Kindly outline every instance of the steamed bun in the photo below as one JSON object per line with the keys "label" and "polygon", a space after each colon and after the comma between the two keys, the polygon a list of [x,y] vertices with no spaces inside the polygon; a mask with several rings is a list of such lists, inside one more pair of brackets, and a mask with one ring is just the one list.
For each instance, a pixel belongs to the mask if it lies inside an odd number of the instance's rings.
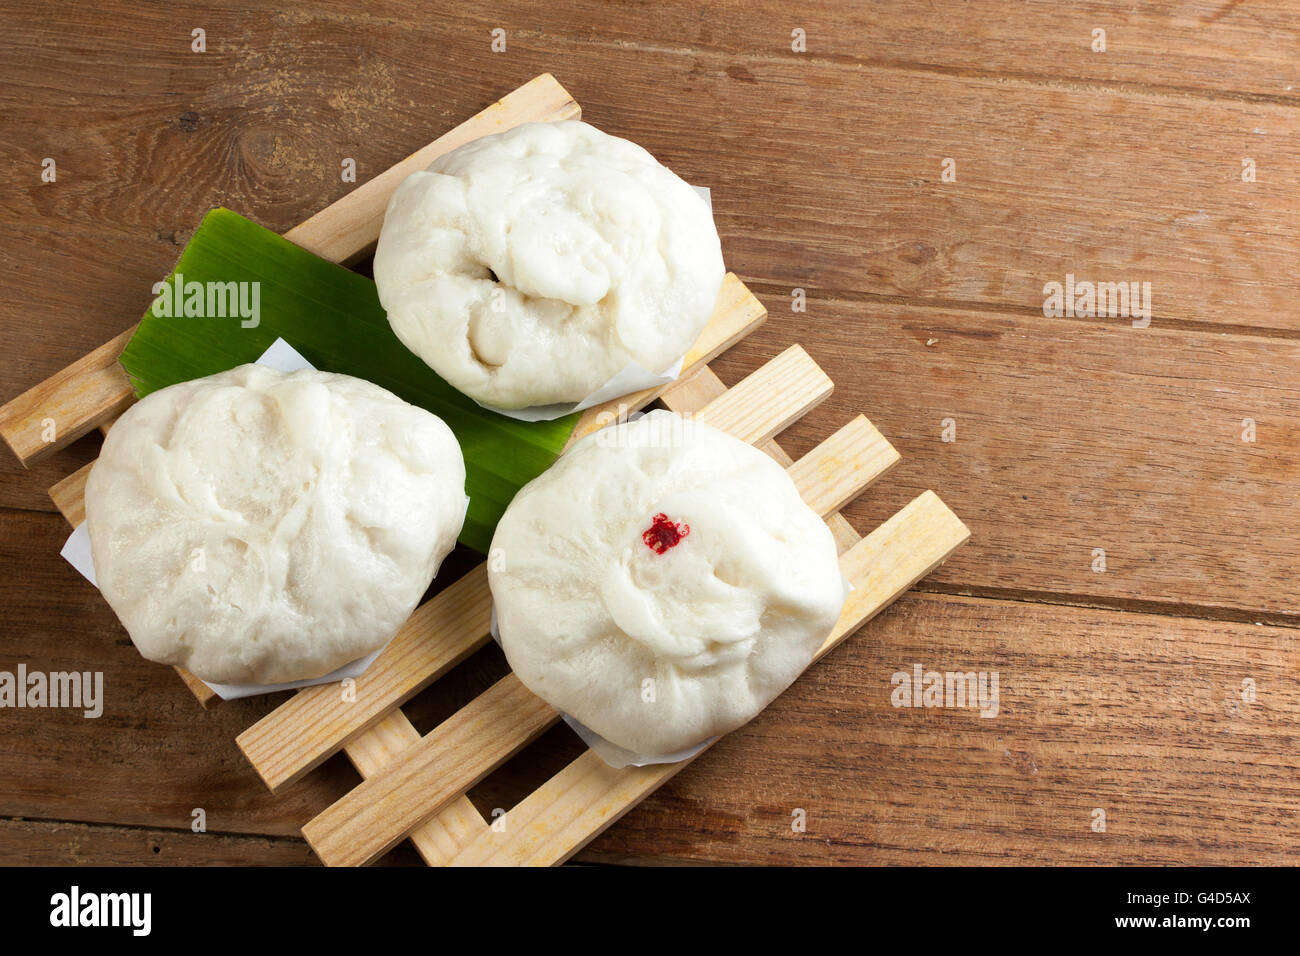
{"label": "steamed bun", "polygon": [[533,692],[621,748],[643,755],[666,756],[738,727],[756,715],[804,670],[835,624],[846,596],[834,541],[825,523],[803,502],[787,472],[764,453],[712,427],[657,410],[638,420],[599,431],[577,442],[552,468],[521,489],[497,526],[489,561],[489,578],[502,648],[517,676]]}
{"label": "steamed bun", "polygon": [[440,418],[358,378],[309,370],[286,373],[249,365],[151,393],[126,412],[111,429],[87,483],[84,503],[99,588],[145,658],[184,667],[207,682],[268,684],[320,677],[383,646],[406,620],[459,535],[465,511],[465,467],[457,440]]}
{"label": "steamed bun", "polygon": [[506,409],[581,401],[632,361],[653,374],[663,371],[685,354],[708,322],[725,276],[720,244],[709,206],[694,190],[641,147],[578,121],[528,124],[472,142],[435,160],[428,170],[410,175],[390,200],[374,260],[374,278],[392,328],[404,344],[451,384],[483,404]]}

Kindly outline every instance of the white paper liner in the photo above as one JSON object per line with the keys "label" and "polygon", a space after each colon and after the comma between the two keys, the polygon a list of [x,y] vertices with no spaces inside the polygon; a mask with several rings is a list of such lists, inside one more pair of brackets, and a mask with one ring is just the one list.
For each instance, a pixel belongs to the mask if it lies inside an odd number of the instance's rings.
{"label": "white paper liner", "polygon": [[533,406],[520,409],[502,409],[473,399],[481,407],[506,417],[527,422],[550,421],[644,389],[665,385],[674,381],[679,377],[684,361],[684,355],[669,368],[660,373],[652,373],[634,362],[630,363],[582,401],[576,403]]}
{"label": "white paper liner", "polygon": [[[383,647],[328,674],[315,678],[267,685],[251,684],[220,684],[202,681],[224,700],[229,700],[335,682],[360,676],[387,647],[387,642]],[[61,555],[94,586],[98,587],[93,562],[88,531],[84,522],[76,527],[61,549]],[[278,338],[255,363],[284,372],[315,368],[282,338]],[[470,502],[466,496],[466,510]]]}
{"label": "white paper liner", "polygon": [[[526,407],[521,409],[503,409],[473,399],[481,407],[512,419],[529,422],[548,421],[604,403],[644,389],[654,388],[671,383],[680,376],[685,355],[664,370],[658,373],[646,369],[637,363],[631,362],[585,398],[577,403],[561,403]],[[694,190],[702,197],[711,210],[711,194],[708,187],[692,186]]]}

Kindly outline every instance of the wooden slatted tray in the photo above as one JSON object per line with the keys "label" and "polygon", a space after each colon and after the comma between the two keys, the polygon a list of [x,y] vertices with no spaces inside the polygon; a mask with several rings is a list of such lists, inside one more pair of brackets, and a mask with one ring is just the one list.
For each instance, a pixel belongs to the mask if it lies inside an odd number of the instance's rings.
{"label": "wooden slatted tray", "polygon": [[[613,770],[589,749],[507,813],[503,822],[491,827],[465,796],[468,790],[561,718],[510,673],[426,735],[420,736],[402,711],[402,705],[489,641],[491,601],[483,564],[421,606],[345,698],[336,684],[302,689],[238,737],[238,744],[271,791],[282,790],[342,749],[365,780],[305,826],[303,835],[327,865],[365,865],[408,837],[429,865],[521,864],[548,865],[563,862],[688,763]],[[818,660],[943,561],[969,537],[969,531],[932,491],[924,493],[863,539],[838,512],[899,460],[898,454],[863,415],[851,420],[797,462],[790,460],[773,438],[829,395],[833,383],[800,346],[792,346],[728,390],[706,364],[764,321],[765,310],[736,277],[728,274],[709,325],[685,360],[682,376],[668,386],[639,392],[583,413],[571,442],[655,401],[753,443],[785,466],[806,502],[827,520],[839,548],[841,569],[854,588],[835,627],[817,655]],[[466,141],[529,121],[577,118],[580,108],[550,74],[540,76],[285,235],[323,258],[349,263],[373,248],[391,192],[406,175]],[[129,330],[0,409],[0,434],[26,464],[97,428],[106,429],[134,400],[117,358],[130,335]],[[89,465],[50,488],[51,498],[74,527],[84,519],[84,487]],[[179,672],[205,707],[219,700],[201,681]],[[41,439],[48,419],[56,423],[56,441]]]}

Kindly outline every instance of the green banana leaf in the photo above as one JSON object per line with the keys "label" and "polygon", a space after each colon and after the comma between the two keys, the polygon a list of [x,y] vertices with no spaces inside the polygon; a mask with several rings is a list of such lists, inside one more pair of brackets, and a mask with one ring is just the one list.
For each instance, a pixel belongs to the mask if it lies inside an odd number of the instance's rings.
{"label": "green banana leaf", "polygon": [[[470,503],[460,542],[486,555],[497,522],[518,489],[548,468],[563,449],[578,419],[577,413],[551,422],[523,423],[483,409],[439,377],[396,338],[389,325],[372,280],[308,253],[280,236],[224,208],[211,210],[184,250],[160,300],[171,299],[170,307],[150,308],[120,358],[138,398],[168,386],[253,362],[278,338],[282,338],[319,369],[358,377],[372,382],[439,416],[456,434],[464,454]],[[192,283],[258,283],[256,301],[248,285],[240,311],[235,298],[220,294],[203,316],[183,316],[183,299],[172,295],[179,274],[184,292]],[[233,314],[212,317],[223,310]]]}

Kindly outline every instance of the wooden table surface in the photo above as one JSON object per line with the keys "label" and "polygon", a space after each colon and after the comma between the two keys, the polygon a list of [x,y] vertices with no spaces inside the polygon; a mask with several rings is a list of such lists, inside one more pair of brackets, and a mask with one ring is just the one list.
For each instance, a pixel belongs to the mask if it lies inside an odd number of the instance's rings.
{"label": "wooden table surface", "polygon": [[[207,209],[223,204],[281,232],[353,189],[339,174],[350,157],[362,182],[538,73],[550,71],[576,96],[589,123],[639,142],[690,182],[710,187],[727,263],[768,305],[769,322],[713,366],[728,384],[797,340],[838,383],[833,397],[782,438],[796,456],[860,410],[902,451],[902,464],[846,514],[862,532],[933,487],[974,532],[947,564],[818,665],[748,727],[730,735],[577,857],[600,862],[856,863],[1296,863],[1300,832],[1300,631],[1300,16],[1287,0],[854,2],[433,4],[413,0],[58,4],[4,0],[0,5],[0,325],[0,400],[13,397],[133,323]],[[239,754],[233,737],[278,701],[259,697],[203,712],[171,670],[142,661],[100,596],[57,555],[68,530],[44,490],[97,452],[93,437],[27,471],[0,455],[0,670],[102,670],[107,701],[99,720],[63,710],[0,709],[0,863],[314,863],[298,829],[359,780],[342,756],[274,799]],[[998,672],[999,711],[893,707],[891,677],[919,663],[927,670]],[[1045,316],[1045,285],[1075,281],[1150,283],[1150,326],[1121,317]],[[481,809],[508,807],[578,751],[561,726],[470,793]],[[407,708],[422,732],[505,671],[500,654],[488,648]],[[44,158],[56,160],[57,182],[42,182]],[[191,51],[193,29],[206,31],[206,53]],[[194,809],[205,810],[206,833],[191,832]],[[414,862],[409,847],[385,861]]]}

